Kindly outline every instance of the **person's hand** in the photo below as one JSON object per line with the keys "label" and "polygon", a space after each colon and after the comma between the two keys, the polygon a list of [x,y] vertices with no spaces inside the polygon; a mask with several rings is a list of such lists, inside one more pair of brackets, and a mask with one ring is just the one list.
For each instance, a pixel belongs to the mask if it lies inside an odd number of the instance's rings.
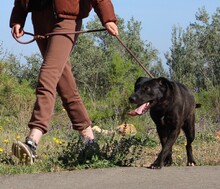
{"label": "person's hand", "polygon": [[105,27],[109,33],[110,34],[114,36],[119,34],[117,24],[116,26],[115,22],[107,22],[105,25]]}
{"label": "person's hand", "polygon": [[16,24],[12,27],[11,32],[13,37],[18,38],[19,38],[24,35],[24,32],[23,27],[22,29],[20,24]]}

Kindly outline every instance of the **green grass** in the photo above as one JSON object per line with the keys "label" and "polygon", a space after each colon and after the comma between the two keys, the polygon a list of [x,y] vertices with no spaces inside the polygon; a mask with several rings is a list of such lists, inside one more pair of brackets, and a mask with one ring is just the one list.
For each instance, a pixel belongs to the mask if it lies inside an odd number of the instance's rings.
{"label": "green grass", "polygon": [[[100,148],[100,154],[96,154],[87,159],[79,159],[79,156],[84,146],[79,140],[78,133],[71,129],[68,119],[62,111],[52,119],[50,132],[43,136],[38,147],[37,152],[38,156],[34,165],[30,166],[22,165],[11,153],[11,144],[17,140],[24,140],[25,136],[29,129],[24,125],[23,126],[16,124],[16,118],[1,118],[0,135],[0,174],[18,174],[29,173],[54,172],[67,170],[103,168],[118,166],[148,166],[153,162],[161,148],[159,142],[154,125],[152,123],[146,115],[147,118],[135,118],[132,123],[137,127],[138,132],[136,136],[120,136],[116,134],[112,136],[103,136],[96,133],[96,138]],[[218,126],[213,123],[208,128],[200,125],[197,125],[196,137],[193,146],[193,150],[197,165],[220,165],[220,140],[217,136],[215,131]],[[173,166],[186,166],[185,136],[181,133],[176,143],[173,148]],[[116,122],[111,122],[112,126],[106,123],[101,126],[104,128],[109,128],[114,129],[116,126]]]}

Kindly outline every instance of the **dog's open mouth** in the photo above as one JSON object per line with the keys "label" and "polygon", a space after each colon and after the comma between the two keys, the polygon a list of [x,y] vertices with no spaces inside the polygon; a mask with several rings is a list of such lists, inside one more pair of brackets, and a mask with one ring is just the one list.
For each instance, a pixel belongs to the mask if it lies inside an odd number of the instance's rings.
{"label": "dog's open mouth", "polygon": [[145,103],[137,107],[136,109],[129,112],[128,111],[128,115],[134,116],[138,115],[142,115],[147,112],[150,108],[151,107],[151,103],[150,102],[146,102],[148,103]]}

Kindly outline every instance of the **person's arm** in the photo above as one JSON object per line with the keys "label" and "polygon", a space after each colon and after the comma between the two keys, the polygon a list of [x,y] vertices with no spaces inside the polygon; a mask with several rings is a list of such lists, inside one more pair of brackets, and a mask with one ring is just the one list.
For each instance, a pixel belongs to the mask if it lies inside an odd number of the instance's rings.
{"label": "person's arm", "polygon": [[9,23],[9,25],[12,29],[11,31],[13,36],[20,37],[23,35],[23,30],[25,23],[28,12],[25,8],[23,4],[21,4],[25,1],[19,0],[15,0],[14,3],[14,7],[13,7]]}
{"label": "person's arm", "polygon": [[114,10],[113,4],[112,4],[111,0],[92,0],[92,5],[102,24],[108,31],[111,35],[118,35],[117,20]]}

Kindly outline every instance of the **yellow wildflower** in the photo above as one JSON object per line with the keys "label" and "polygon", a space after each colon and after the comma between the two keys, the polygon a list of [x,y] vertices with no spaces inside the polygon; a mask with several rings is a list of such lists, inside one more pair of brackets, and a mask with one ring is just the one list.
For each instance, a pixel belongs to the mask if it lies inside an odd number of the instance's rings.
{"label": "yellow wildflower", "polygon": [[61,145],[64,143],[63,141],[55,137],[53,137],[53,140],[56,144]]}
{"label": "yellow wildflower", "polygon": [[9,141],[10,140],[7,139],[3,140],[3,143],[9,143]]}
{"label": "yellow wildflower", "polygon": [[0,149],[0,153],[2,153],[4,151],[1,147]]}
{"label": "yellow wildflower", "polygon": [[17,136],[16,137],[17,140],[21,138],[20,137],[19,135]]}
{"label": "yellow wildflower", "polygon": [[59,144],[60,142],[59,138],[58,140],[57,138],[55,141],[56,144]]}
{"label": "yellow wildflower", "polygon": [[180,159],[182,159],[182,157],[179,153],[177,157]]}

